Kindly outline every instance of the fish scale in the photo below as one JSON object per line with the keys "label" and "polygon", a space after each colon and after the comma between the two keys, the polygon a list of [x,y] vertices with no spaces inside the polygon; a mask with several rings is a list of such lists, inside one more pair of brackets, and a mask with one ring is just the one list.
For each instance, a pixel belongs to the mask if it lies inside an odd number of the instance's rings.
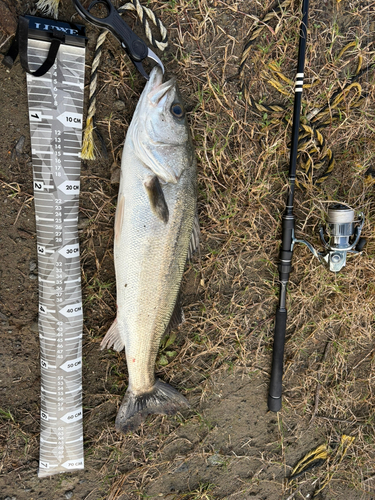
{"label": "fish scale", "polygon": [[[125,303],[120,315],[124,318],[125,346],[131,382],[135,388],[143,383],[137,383],[137,378],[145,376],[133,369],[134,363],[147,364],[150,378],[154,377],[154,365],[161,338],[168,324],[178,294],[185,265],[195,211],[195,190],[187,190],[183,183],[189,183],[189,179],[185,176],[181,179],[177,199],[174,192],[169,195],[168,190],[169,186],[165,189],[166,201],[172,215],[167,226],[150,212],[150,204],[146,194],[133,197],[127,183],[126,174],[123,181],[125,202],[124,211],[127,215],[123,225],[121,235],[115,245],[115,262],[117,273],[118,304]],[[134,158],[131,163],[135,179],[143,178],[147,173],[142,163]],[[140,181],[133,191],[139,193],[144,189]],[[136,232],[136,239],[128,240],[127,235]],[[150,343],[148,339],[151,331],[154,335]],[[186,206],[184,217],[180,206]],[[136,329],[137,335],[131,335]],[[150,314],[156,310],[158,314]],[[133,231],[138,225],[138,231]]]}

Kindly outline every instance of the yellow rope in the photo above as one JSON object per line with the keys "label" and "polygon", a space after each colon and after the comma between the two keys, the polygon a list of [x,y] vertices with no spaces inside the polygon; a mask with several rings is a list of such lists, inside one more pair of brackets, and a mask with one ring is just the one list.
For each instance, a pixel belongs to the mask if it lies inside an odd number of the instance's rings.
{"label": "yellow rope", "polygon": [[93,133],[94,131],[93,116],[88,116],[86,122],[86,126],[84,132],[82,149],[81,154],[81,159],[93,160],[97,158],[96,157],[94,151],[94,146]]}
{"label": "yellow rope", "polygon": [[324,461],[328,458],[329,450],[326,444],[324,444],[319,446],[313,450],[307,453],[297,464],[291,473],[290,480],[294,478],[294,476],[299,475],[303,472],[314,462],[318,460],[324,460]]}
{"label": "yellow rope", "polygon": [[243,75],[245,66],[248,58],[252,50],[252,46],[255,41],[267,26],[268,23],[275,18],[277,19],[279,18],[279,14],[291,8],[293,0],[286,0],[273,7],[272,7],[270,11],[266,13],[262,20],[257,21],[256,25],[253,29],[251,35],[246,42],[243,50],[239,67],[239,75],[242,82],[243,80]]}
{"label": "yellow rope", "polygon": [[341,59],[342,55],[350,48],[352,47],[356,47],[357,46],[357,42],[356,41],[352,41],[342,48],[337,57],[337,59]]}
{"label": "yellow rope", "polygon": [[320,492],[329,484],[332,479],[333,475],[337,472],[338,468],[346,454],[349,448],[354,441],[355,437],[343,435],[339,446],[334,457],[330,460],[333,462],[327,475],[325,479],[318,490],[314,492],[313,498],[317,497]]}
{"label": "yellow rope", "polygon": [[284,89],[282,85],[280,83],[273,79],[269,79],[267,83],[268,83],[281,93],[284,95],[290,96],[291,93]]}
{"label": "yellow rope", "polygon": [[97,74],[102,51],[102,47],[108,34],[108,31],[103,31],[98,37],[95,49],[93,63],[92,61],[89,92],[89,107],[86,120],[86,125],[83,134],[83,144],[81,154],[81,159],[88,160],[96,160],[94,137],[93,137],[95,128],[94,123],[96,112],[96,98],[97,78]]}
{"label": "yellow rope", "polygon": [[268,64],[268,66],[272,71],[276,73],[279,78],[287,83],[291,86],[293,87],[294,83],[291,79],[287,78],[280,70],[276,63],[272,62]]}
{"label": "yellow rope", "polygon": [[298,478],[297,477],[311,469],[315,466],[320,465],[327,461],[329,464],[325,477],[318,490],[314,492],[313,499],[329,484],[333,476],[337,471],[349,448],[356,438],[346,435],[342,435],[339,446],[335,452],[326,444],[321,445],[306,454],[297,464],[292,471],[288,481]]}
{"label": "yellow rope", "polygon": [[[313,182],[316,186],[322,185],[334,168],[335,162],[332,150],[326,146],[323,136],[319,129],[332,124],[333,121],[338,119],[349,109],[359,108],[364,100],[360,83],[352,80],[360,76],[363,62],[362,56],[358,54],[358,61],[355,76],[343,89],[338,90],[333,96],[329,104],[316,111],[310,121],[305,117],[301,120],[298,147],[300,168],[304,172],[301,179],[296,180],[297,186],[307,189]],[[271,61],[266,67],[272,74],[271,78],[266,70],[261,73],[261,77],[266,79],[267,83],[274,88],[281,94],[290,97],[295,83],[283,74],[279,66],[275,61]],[[247,86],[242,83],[243,94],[247,102],[254,108],[263,113],[271,113],[285,114],[285,108],[277,104],[256,103]],[[241,59],[239,74],[243,82],[244,67],[256,39],[263,30],[264,26],[255,28],[245,47]],[[358,42],[352,41],[342,48],[337,56],[339,60],[350,48],[358,48]],[[290,124],[283,117],[278,120],[268,116],[269,123],[276,123],[281,119],[286,125]],[[303,88],[309,88],[320,83],[320,80],[316,80],[310,84],[304,84]],[[275,11],[271,12],[263,19],[264,23],[275,16]],[[314,182],[314,171],[324,170],[325,169]],[[318,160],[312,161],[312,155],[318,155]],[[302,156],[307,153],[307,159],[303,161]]]}

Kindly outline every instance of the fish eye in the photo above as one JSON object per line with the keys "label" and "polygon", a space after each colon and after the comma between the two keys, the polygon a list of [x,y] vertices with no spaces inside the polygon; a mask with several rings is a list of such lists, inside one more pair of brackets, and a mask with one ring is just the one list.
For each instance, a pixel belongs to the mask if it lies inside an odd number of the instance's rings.
{"label": "fish eye", "polygon": [[171,108],[171,112],[174,116],[178,118],[182,118],[184,115],[184,111],[183,107],[179,104],[172,104]]}

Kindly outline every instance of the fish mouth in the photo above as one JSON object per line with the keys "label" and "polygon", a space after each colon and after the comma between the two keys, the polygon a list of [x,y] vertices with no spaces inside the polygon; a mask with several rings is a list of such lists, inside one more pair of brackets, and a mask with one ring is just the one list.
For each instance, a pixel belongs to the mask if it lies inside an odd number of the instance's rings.
{"label": "fish mouth", "polygon": [[163,79],[163,73],[160,67],[158,66],[154,66],[156,67],[153,67],[150,73],[148,82],[147,83],[148,91],[147,93],[153,90],[153,89],[161,84]]}
{"label": "fish mouth", "polygon": [[150,78],[147,84],[148,88],[146,93],[149,101],[154,107],[158,106],[162,107],[167,99],[167,96],[170,90],[175,87],[176,83],[175,78],[172,78],[166,82],[162,83],[163,75],[162,70],[158,67],[154,67],[150,74]]}

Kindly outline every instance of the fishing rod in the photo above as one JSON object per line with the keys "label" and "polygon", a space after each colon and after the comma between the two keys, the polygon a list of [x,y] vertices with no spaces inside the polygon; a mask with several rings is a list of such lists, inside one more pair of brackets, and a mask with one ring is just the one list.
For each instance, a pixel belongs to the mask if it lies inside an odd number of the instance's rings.
{"label": "fishing rod", "polygon": [[300,27],[298,59],[296,80],[295,85],[295,94],[293,118],[291,148],[289,174],[289,189],[285,212],[282,218],[282,243],[278,267],[279,271],[280,290],[279,303],[276,312],[272,365],[271,376],[268,400],[268,407],[270,411],[277,412],[281,409],[282,399],[282,384],[284,349],[287,317],[286,300],[287,286],[292,268],[292,263],[294,240],[295,217],[293,211],[298,145],[301,105],[305,59],[307,32],[308,12],[309,0],[303,0],[302,5],[302,21]]}
{"label": "fishing rod", "polygon": [[[312,244],[305,240],[295,238],[295,217],[293,213],[293,206],[295,186],[301,104],[303,84],[307,31],[308,9],[308,0],[302,0],[302,22],[300,28],[299,49],[295,91],[289,176],[289,189],[286,207],[282,219],[282,243],[280,251],[279,266],[280,295],[276,315],[271,376],[268,400],[268,407],[270,411],[278,412],[281,408],[282,402],[282,383],[284,350],[287,316],[286,301],[287,287],[292,267],[293,250],[295,243],[304,244],[320,262],[325,263],[332,272],[338,272],[345,266],[348,253],[360,255],[366,243],[366,238],[360,238],[365,219],[364,215],[361,211],[355,220],[355,211],[346,204],[340,203],[331,204],[328,209],[326,227],[320,226],[320,238],[324,248],[322,252],[317,251]],[[328,240],[324,237],[326,233]]]}

